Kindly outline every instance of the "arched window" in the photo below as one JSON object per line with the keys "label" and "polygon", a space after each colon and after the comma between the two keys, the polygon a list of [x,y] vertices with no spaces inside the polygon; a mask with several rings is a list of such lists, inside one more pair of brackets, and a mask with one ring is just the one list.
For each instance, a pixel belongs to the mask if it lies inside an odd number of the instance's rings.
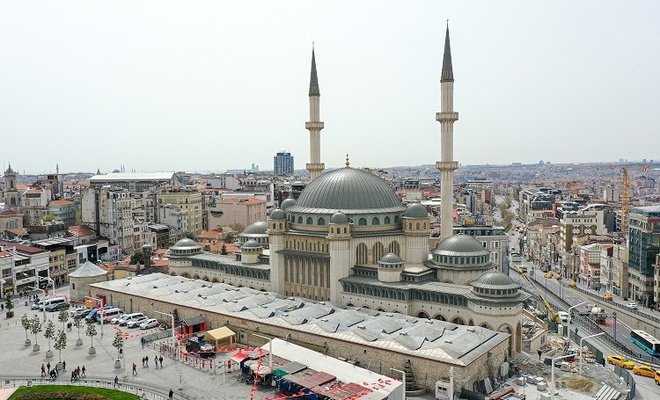
{"label": "arched window", "polygon": [[322,226],[326,224],[324,218],[319,218],[318,221],[318,225],[321,225]]}
{"label": "arched window", "polygon": [[394,221],[397,225],[400,221],[400,220],[399,216],[395,216],[394,219]]}
{"label": "arched window", "polygon": [[420,230],[420,224],[418,221],[416,224],[416,230]]}
{"label": "arched window", "polygon": [[373,217],[372,221],[372,225],[380,225],[379,218],[377,217]]}
{"label": "arched window", "polygon": [[372,250],[373,254],[373,262],[374,264],[378,262],[383,256],[383,247],[382,243],[379,242],[375,244],[374,245]]}
{"label": "arched window", "polygon": [[358,225],[363,226],[365,226],[367,222],[366,223],[366,218],[360,218],[358,224]]}
{"label": "arched window", "polygon": [[312,225],[313,223],[313,219],[310,217],[308,217],[306,221],[307,226],[308,225]]}
{"label": "arched window", "polygon": [[391,220],[389,216],[386,216],[384,219],[384,224],[386,224],[386,225],[391,223]]}
{"label": "arched window", "polygon": [[298,219],[298,223],[301,224],[303,223],[303,220],[301,216],[299,216]]}
{"label": "arched window", "polygon": [[397,256],[400,255],[400,246],[398,242],[396,241],[394,241],[389,244],[389,252],[392,253],[396,254]]}
{"label": "arched window", "polygon": [[368,263],[367,252],[368,254],[367,246],[363,243],[361,243],[357,246],[356,251],[356,264],[359,264],[364,265]]}

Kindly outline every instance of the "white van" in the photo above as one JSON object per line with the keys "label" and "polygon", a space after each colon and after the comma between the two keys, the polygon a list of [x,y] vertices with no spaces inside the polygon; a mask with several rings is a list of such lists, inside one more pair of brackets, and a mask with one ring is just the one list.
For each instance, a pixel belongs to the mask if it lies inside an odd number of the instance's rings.
{"label": "white van", "polygon": [[562,324],[568,324],[569,318],[569,313],[564,311],[558,311],[557,314],[559,317]]}
{"label": "white van", "polygon": [[[102,310],[101,312],[103,320],[103,323],[108,323],[112,322],[112,319],[120,316],[124,314],[123,310],[119,308],[111,308],[107,310]],[[97,322],[101,321],[101,317],[97,316]]]}
{"label": "white van", "polygon": [[66,299],[63,297],[54,297],[56,298],[52,298],[46,299],[39,304],[39,310],[42,311],[44,310],[49,311],[54,308],[57,304],[66,303]]}

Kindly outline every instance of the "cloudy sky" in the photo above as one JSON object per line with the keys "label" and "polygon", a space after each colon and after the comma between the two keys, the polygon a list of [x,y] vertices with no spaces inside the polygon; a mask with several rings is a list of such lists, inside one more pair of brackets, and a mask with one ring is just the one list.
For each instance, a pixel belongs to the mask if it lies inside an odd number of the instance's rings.
{"label": "cloudy sky", "polygon": [[112,170],[124,165],[127,171],[221,171],[258,164],[261,170],[273,169],[273,154],[286,149],[294,155],[297,169],[309,160],[308,132],[303,127],[309,116],[307,99],[312,41],[315,45],[321,94],[322,160],[329,167],[342,166],[347,151],[354,166],[380,167],[431,164],[440,159],[439,125],[434,118],[439,108],[439,82],[445,27],[449,18],[455,81],[455,108],[461,116],[454,128],[455,159],[463,164],[535,163],[542,159],[553,163],[660,159],[660,110],[660,1],[473,1],[268,1],[115,1],[1,1],[0,10],[0,158],[22,173],[51,173],[59,162],[61,172]]}

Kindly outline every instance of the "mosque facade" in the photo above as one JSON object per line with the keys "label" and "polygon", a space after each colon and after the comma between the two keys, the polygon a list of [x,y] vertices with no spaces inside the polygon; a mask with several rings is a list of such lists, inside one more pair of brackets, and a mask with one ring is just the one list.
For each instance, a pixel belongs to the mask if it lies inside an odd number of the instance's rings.
{"label": "mosque facade", "polygon": [[[347,157],[345,167],[323,172],[319,154],[320,96],[314,54],[310,84],[310,114],[315,124],[310,125],[311,173],[312,179],[297,200],[286,198],[267,220],[248,227],[241,239],[241,251],[234,257],[205,253],[192,241],[185,239],[170,247],[170,274],[274,292],[287,297],[300,297],[347,307],[365,308],[388,313],[397,313],[467,325],[479,326],[510,334],[509,354],[521,352],[523,303],[528,297],[508,275],[497,271],[497,265],[490,261],[489,251],[473,237],[464,235],[448,235],[433,249],[429,249],[430,221],[426,208],[419,204],[405,206],[387,182],[367,170],[352,168]],[[453,75],[447,29],[441,85],[443,106],[438,118],[442,126],[442,161],[437,164],[443,173],[443,195],[452,188],[450,181],[457,162],[453,161],[453,151],[443,148],[453,145],[453,123],[458,117],[453,111]],[[451,231],[451,219],[445,219],[446,210],[442,213],[444,225]]]}

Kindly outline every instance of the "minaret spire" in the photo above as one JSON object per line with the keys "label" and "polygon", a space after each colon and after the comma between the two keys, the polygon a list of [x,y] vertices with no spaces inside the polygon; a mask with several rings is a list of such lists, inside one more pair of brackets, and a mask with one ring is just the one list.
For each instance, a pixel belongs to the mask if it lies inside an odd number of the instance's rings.
{"label": "minaret spire", "polygon": [[309,131],[310,137],[310,162],[305,165],[310,174],[310,181],[319,176],[325,167],[320,158],[320,135],[321,131],[324,127],[324,123],[320,119],[320,94],[315,57],[314,44],[312,42],[312,53],[309,96],[310,120],[305,123],[305,128]]}
{"label": "minaret spire", "polygon": [[449,29],[447,24],[444,48],[443,62],[441,76],[441,111],[436,114],[436,119],[441,125],[441,161],[436,163],[436,167],[441,173],[441,239],[445,239],[453,234],[453,173],[458,167],[458,162],[453,160],[453,124],[458,118],[458,113],[453,110],[453,101],[454,81],[450,46]]}

